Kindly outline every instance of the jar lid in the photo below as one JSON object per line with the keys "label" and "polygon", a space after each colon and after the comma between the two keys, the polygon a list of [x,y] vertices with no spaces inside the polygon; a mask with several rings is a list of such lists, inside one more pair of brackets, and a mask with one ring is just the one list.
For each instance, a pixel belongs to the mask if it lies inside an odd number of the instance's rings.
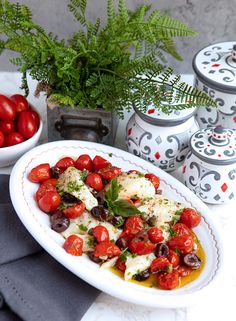
{"label": "jar lid", "polygon": [[197,53],[193,59],[193,68],[198,77],[216,89],[229,93],[236,93],[236,39],[235,41],[223,42],[216,44],[211,45],[202,49]]}
{"label": "jar lid", "polygon": [[204,161],[211,164],[222,165],[227,165],[231,164],[236,163],[236,131],[232,129],[228,129],[221,127],[209,127],[198,131],[192,135],[190,142],[190,148],[193,153],[199,158]]}
{"label": "jar lid", "polygon": [[196,108],[195,107],[187,109],[179,110],[174,110],[167,114],[160,110],[156,108],[154,104],[150,104],[147,109],[146,112],[142,112],[135,107],[135,105],[133,106],[136,113],[145,121],[152,124],[160,126],[175,126],[181,124],[186,121],[191,117],[193,116],[196,110]]}

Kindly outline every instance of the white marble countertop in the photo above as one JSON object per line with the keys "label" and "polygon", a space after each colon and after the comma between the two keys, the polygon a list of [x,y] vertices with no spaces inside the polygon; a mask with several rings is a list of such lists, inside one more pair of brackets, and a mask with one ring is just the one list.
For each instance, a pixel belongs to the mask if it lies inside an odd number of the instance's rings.
{"label": "white marble countertop", "polygon": [[[178,309],[155,309],[139,306],[125,302],[112,297],[102,292],[81,320],[84,321],[150,321],[230,321],[236,321],[236,317],[234,304],[236,293],[236,255],[235,246],[236,214],[235,210],[236,206],[236,201],[226,205],[213,205],[209,206],[212,210],[212,214],[220,223],[222,227],[222,234],[224,242],[226,254],[225,269],[220,281],[217,293],[205,299],[203,303],[191,307]],[[0,72],[0,92],[7,94],[21,93],[20,86],[20,73]],[[35,98],[33,94],[37,82],[30,80],[30,94],[28,99],[40,113],[44,122],[44,126],[46,123],[46,106],[44,97]],[[124,121],[120,121],[117,134],[115,146],[125,150],[124,138],[125,132],[125,125],[130,115],[126,115]],[[47,141],[47,132],[45,125],[40,141],[42,143]],[[0,168],[0,173],[10,174],[12,167],[11,167]],[[181,180],[181,171],[178,170],[170,174]],[[194,76],[188,75],[183,77],[185,81],[191,83]]]}

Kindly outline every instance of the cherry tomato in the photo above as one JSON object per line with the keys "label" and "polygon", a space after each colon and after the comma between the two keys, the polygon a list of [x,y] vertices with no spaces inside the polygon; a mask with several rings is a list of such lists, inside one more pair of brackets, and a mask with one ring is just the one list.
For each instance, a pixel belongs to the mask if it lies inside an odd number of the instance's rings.
{"label": "cherry tomato", "polygon": [[3,95],[0,95],[0,120],[14,120],[16,113],[16,107],[14,102],[12,101],[7,97]]}
{"label": "cherry tomato", "polygon": [[193,235],[192,232],[185,224],[181,223],[175,223],[177,224],[173,225],[172,229],[176,234],[178,236],[184,235],[188,235],[192,236]]}
{"label": "cherry tomato", "polygon": [[6,147],[16,145],[22,143],[24,140],[23,136],[20,134],[16,132],[13,132],[11,133],[5,137],[5,141],[4,144]]}
{"label": "cherry tomato", "polygon": [[180,222],[184,223],[187,227],[192,228],[193,228],[199,225],[201,221],[201,216],[195,209],[191,208],[185,208],[181,214],[180,221]]}
{"label": "cherry tomato", "polygon": [[142,232],[137,233],[133,239],[129,242],[128,247],[132,253],[140,255],[143,255],[151,253],[155,248],[155,244],[151,243],[148,239],[147,233],[146,235],[145,232],[141,231]]}
{"label": "cherry tomato", "polygon": [[114,178],[121,174],[121,169],[117,167],[113,166],[112,167],[104,168],[99,170],[98,172],[102,177],[104,179],[108,181],[110,181]]}
{"label": "cherry tomato", "polygon": [[147,234],[148,233],[149,240],[153,243],[159,243],[163,241],[164,239],[162,230],[156,227],[152,227],[148,230]]}
{"label": "cherry tomato", "polygon": [[30,172],[28,176],[29,180],[35,183],[41,183],[49,179],[50,177],[50,165],[47,163],[43,163],[33,168]]}
{"label": "cherry tomato", "polygon": [[4,143],[4,136],[1,130],[0,133],[0,147],[2,147]]}
{"label": "cherry tomato", "polygon": [[63,210],[64,215],[69,218],[74,219],[82,215],[85,209],[85,204],[82,202],[81,202],[71,207],[69,207]]}
{"label": "cherry tomato", "polygon": [[171,264],[167,258],[163,256],[162,256],[153,260],[150,266],[151,273],[157,273],[161,271],[169,271],[167,270],[172,269],[172,265]]}
{"label": "cherry tomato", "polygon": [[37,112],[31,109],[30,109],[27,111],[31,114],[34,119],[36,123],[38,129],[40,122],[40,118]]}
{"label": "cherry tomato", "polygon": [[39,186],[39,187],[37,191],[35,197],[36,195],[36,197],[37,203],[41,197],[48,191],[55,191],[55,192],[57,191],[56,186],[58,180],[56,179],[49,179],[45,181]]}
{"label": "cherry tomato", "polygon": [[145,178],[149,179],[152,184],[153,184],[155,189],[158,189],[160,185],[160,181],[159,176],[158,178],[155,174],[149,173],[147,174],[145,174]]}
{"label": "cherry tomato", "polygon": [[12,95],[10,98],[15,104],[16,108],[16,112],[19,113],[21,112],[29,109],[29,104],[26,98],[23,96],[19,94],[14,94],[16,95]]}
{"label": "cherry tomato", "polygon": [[134,235],[135,234],[141,231],[143,227],[143,221],[141,217],[137,215],[132,216],[128,217],[126,221],[124,226],[125,230],[131,231],[129,232]]}
{"label": "cherry tomato", "polygon": [[20,134],[26,139],[31,138],[37,131],[37,125],[34,119],[29,111],[22,111],[19,115],[17,122],[17,129]]}
{"label": "cherry tomato", "polygon": [[0,121],[0,130],[5,136],[15,131],[15,125],[13,121],[9,120],[10,121]]}
{"label": "cherry tomato", "polygon": [[170,263],[172,264],[173,268],[177,267],[178,266],[180,262],[180,258],[178,254],[172,250],[170,248],[169,252],[168,257],[167,257]]}
{"label": "cherry tomato", "polygon": [[166,290],[171,290],[177,288],[179,284],[179,275],[178,271],[174,270],[170,273],[167,273],[165,272],[157,274],[157,284],[159,288]]}
{"label": "cherry tomato", "polygon": [[108,241],[104,241],[97,244],[94,249],[94,256],[96,257],[100,257],[107,256],[110,258],[115,256],[119,256],[121,253],[121,251],[118,246],[113,243]]}
{"label": "cherry tomato", "polygon": [[167,243],[170,249],[174,250],[178,250],[183,254],[189,253],[193,250],[194,242],[192,236],[188,235],[182,235],[180,236],[176,236],[169,239]]}
{"label": "cherry tomato", "polygon": [[87,177],[85,183],[89,186],[96,190],[96,191],[100,191],[102,190],[104,186],[103,187],[103,182],[101,176],[99,174],[95,173],[89,173]]}
{"label": "cherry tomato", "polygon": [[96,239],[99,243],[105,241],[109,241],[109,233],[106,227],[105,227],[101,225],[98,225],[92,229],[93,234]]}
{"label": "cherry tomato", "polygon": [[84,155],[80,155],[75,162],[75,167],[79,170],[85,170],[92,171],[93,169],[93,162],[90,156],[86,154],[82,154]]}
{"label": "cherry tomato", "polygon": [[38,204],[39,207],[43,212],[48,213],[55,211],[59,206],[61,202],[61,198],[59,194],[57,192],[53,191],[46,191],[43,196],[39,199]]}
{"label": "cherry tomato", "polygon": [[66,251],[68,253],[75,256],[80,256],[82,255],[83,243],[83,239],[76,235],[70,235],[66,240],[63,245],[63,247]]}
{"label": "cherry tomato", "polygon": [[177,269],[178,272],[180,277],[185,277],[189,275],[190,275],[190,274],[192,270],[190,268],[183,266],[179,266]]}
{"label": "cherry tomato", "polygon": [[118,258],[115,264],[116,267],[121,271],[125,271],[126,269],[126,263],[120,258]]}
{"label": "cherry tomato", "polygon": [[63,173],[67,168],[71,166],[73,167],[74,165],[74,160],[70,157],[65,157],[61,159],[55,164],[55,167],[59,169],[60,173]]}
{"label": "cherry tomato", "polygon": [[93,162],[93,167],[95,171],[97,171],[103,168],[107,168],[107,167],[111,166],[111,163],[102,157],[97,155],[97,156],[94,157]]}

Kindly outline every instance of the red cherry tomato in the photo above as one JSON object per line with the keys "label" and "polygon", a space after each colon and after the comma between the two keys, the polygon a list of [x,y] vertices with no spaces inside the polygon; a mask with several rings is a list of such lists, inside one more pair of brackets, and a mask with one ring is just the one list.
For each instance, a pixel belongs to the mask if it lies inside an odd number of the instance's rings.
{"label": "red cherry tomato", "polygon": [[167,257],[170,263],[172,264],[173,268],[177,267],[178,266],[180,262],[180,258],[178,254],[172,250],[170,248],[169,253],[168,257]]}
{"label": "red cherry tomato", "polygon": [[151,243],[148,238],[148,235],[144,233],[146,232],[140,231],[142,232],[137,233],[133,239],[129,242],[128,247],[132,253],[140,255],[143,255],[151,253],[155,248],[155,244]]}
{"label": "red cherry tomato", "polygon": [[12,101],[7,97],[3,95],[0,95],[0,120],[14,120],[16,113],[16,107],[13,101]]}
{"label": "red cherry tomato", "polygon": [[199,225],[201,221],[201,216],[195,209],[191,208],[185,208],[181,214],[180,221],[180,222],[184,223],[187,227],[192,228],[193,228]]}
{"label": "red cherry tomato", "polygon": [[142,230],[143,226],[143,221],[141,217],[137,215],[132,216],[128,217],[126,221],[124,226],[125,230],[128,230],[132,235],[136,234]]}
{"label": "red cherry tomato", "polygon": [[104,241],[97,244],[94,249],[94,256],[96,257],[100,257],[107,256],[110,258],[115,256],[119,256],[121,253],[121,251],[118,246],[113,243],[108,241]]}
{"label": "red cherry tomato", "polygon": [[75,162],[75,167],[79,170],[85,170],[92,171],[93,169],[93,162],[90,156],[86,154],[82,154],[84,155],[80,155]]}
{"label": "red cherry tomato", "polygon": [[0,121],[0,130],[5,136],[15,131],[15,125],[13,121],[9,120],[10,121]]}
{"label": "red cherry tomato", "polygon": [[194,242],[192,236],[188,235],[183,235],[181,236],[177,236],[173,237],[168,240],[167,244],[169,247],[171,249],[175,251],[175,250],[179,250],[182,254],[184,254],[192,252],[194,244]]}
{"label": "red cherry tomato", "polygon": [[82,215],[85,209],[85,204],[82,202],[79,203],[73,206],[63,210],[64,215],[69,218],[74,219]]}
{"label": "red cherry tomato", "polygon": [[38,204],[39,207],[43,212],[48,213],[55,211],[59,206],[61,202],[61,198],[59,194],[57,192],[53,191],[46,191],[43,196],[39,199]]}
{"label": "red cherry tomato", "polygon": [[177,288],[179,284],[179,275],[178,271],[174,270],[170,273],[167,273],[165,272],[157,274],[157,284],[159,288],[166,290],[171,290]]}
{"label": "red cherry tomato", "polygon": [[29,109],[29,104],[26,98],[23,96],[19,94],[14,94],[16,95],[12,95],[10,98],[15,104],[16,108],[16,112],[19,113],[28,109]]}
{"label": "red cherry tomato", "polygon": [[109,233],[106,227],[105,227],[101,225],[98,225],[92,229],[93,234],[96,239],[99,243],[105,241],[109,241]]}
{"label": "red cherry tomato", "polygon": [[117,167],[113,166],[112,167],[104,168],[100,169],[98,172],[102,177],[104,179],[108,181],[110,181],[114,178],[121,174],[121,169]]}
{"label": "red cherry tomato", "polygon": [[0,147],[2,147],[4,143],[4,136],[1,130],[0,133]]}
{"label": "red cherry tomato", "polygon": [[183,266],[179,266],[177,269],[178,272],[180,277],[185,277],[189,275],[190,275],[190,274],[192,270],[190,268]]}
{"label": "red cherry tomato", "polygon": [[50,177],[50,165],[47,163],[43,163],[45,164],[41,164],[33,168],[30,172],[28,176],[29,180],[35,183],[41,183],[49,179]]}
{"label": "red cherry tomato", "polygon": [[159,176],[158,178],[155,174],[149,173],[147,174],[145,174],[145,178],[149,179],[152,184],[154,185],[155,189],[158,189],[160,185],[160,181]]}
{"label": "red cherry tomato", "polygon": [[45,181],[39,186],[39,187],[37,191],[35,197],[36,195],[36,197],[37,203],[43,195],[47,192],[49,191],[53,191],[55,192],[57,191],[56,186],[58,180],[56,179],[49,179]]}
{"label": "red cherry tomato", "polygon": [[193,235],[192,232],[185,224],[181,223],[175,223],[177,224],[173,225],[172,229],[176,234],[178,236],[184,235],[188,235],[192,236]]}
{"label": "red cherry tomato", "polygon": [[103,168],[105,168],[111,166],[111,163],[102,157],[97,155],[97,156],[94,157],[93,162],[93,167],[95,171],[97,171]]}
{"label": "red cherry tomato", "polygon": [[151,273],[157,273],[161,271],[167,271],[172,268],[172,266],[168,259],[166,257],[162,256],[153,260],[150,266]]}
{"label": "red cherry tomato", "polygon": [[36,123],[38,129],[40,122],[40,118],[37,112],[31,109],[30,109],[27,111],[31,114],[34,119]]}
{"label": "red cherry tomato", "polygon": [[147,234],[148,233],[149,240],[153,243],[159,243],[163,241],[164,239],[162,230],[156,227],[152,227],[148,230]]}
{"label": "red cherry tomato", "polygon": [[6,147],[16,145],[22,143],[24,140],[23,136],[20,134],[16,132],[13,132],[11,133],[5,137],[5,141],[4,144]]}
{"label": "red cherry tomato", "polygon": [[17,128],[19,133],[26,139],[31,138],[37,131],[37,125],[34,119],[29,111],[22,111],[19,115],[17,122]]}
{"label": "red cherry tomato", "polygon": [[74,160],[70,157],[65,157],[61,159],[55,164],[55,167],[59,169],[60,173],[63,173],[67,168],[71,166],[73,167],[74,165]]}
{"label": "red cherry tomato", "polygon": [[126,263],[120,258],[118,258],[115,264],[115,265],[119,270],[124,272],[126,269]]}
{"label": "red cherry tomato", "polygon": [[103,187],[103,182],[101,176],[99,174],[95,173],[89,173],[87,177],[85,183],[89,186],[96,190],[96,191],[100,191],[102,190],[104,186]]}
{"label": "red cherry tomato", "polygon": [[67,253],[68,253],[75,256],[80,256],[82,255],[83,243],[83,239],[76,235],[70,235],[66,240],[63,245],[63,247]]}

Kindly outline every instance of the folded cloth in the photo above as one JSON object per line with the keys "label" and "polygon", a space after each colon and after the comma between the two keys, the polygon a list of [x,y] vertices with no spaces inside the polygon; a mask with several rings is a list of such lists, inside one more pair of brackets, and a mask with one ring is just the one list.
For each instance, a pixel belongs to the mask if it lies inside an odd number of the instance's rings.
{"label": "folded cloth", "polygon": [[30,235],[20,221],[11,204],[6,202],[9,201],[8,187],[9,179],[6,175],[0,175],[0,277],[0,321],[79,321],[100,292],[74,275],[58,263],[43,250]]}

